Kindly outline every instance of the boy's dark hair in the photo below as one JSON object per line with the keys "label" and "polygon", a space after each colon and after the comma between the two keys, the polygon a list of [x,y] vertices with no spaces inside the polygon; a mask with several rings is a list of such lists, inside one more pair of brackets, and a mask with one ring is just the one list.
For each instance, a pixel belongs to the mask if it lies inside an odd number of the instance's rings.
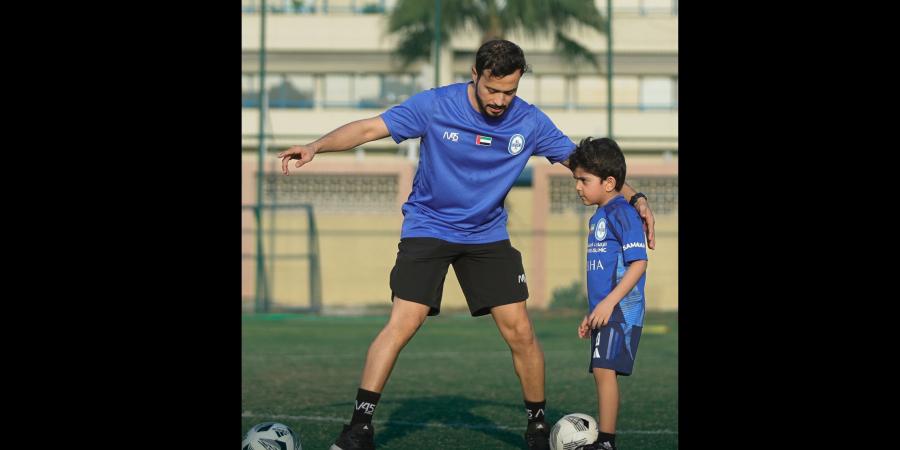
{"label": "boy's dark hair", "polygon": [[614,177],[616,181],[615,191],[620,191],[625,182],[626,170],[626,165],[624,156],[618,145],[614,140],[607,138],[594,139],[588,137],[581,141],[569,158],[569,164],[572,171],[579,167],[583,170],[599,177],[603,180],[610,176]]}
{"label": "boy's dark hair", "polygon": [[523,51],[518,45],[506,40],[490,40],[481,45],[476,54],[475,68],[478,77],[482,77],[484,70],[491,69],[491,75],[497,77],[503,77],[511,74],[518,70],[524,75],[528,68],[525,59]]}

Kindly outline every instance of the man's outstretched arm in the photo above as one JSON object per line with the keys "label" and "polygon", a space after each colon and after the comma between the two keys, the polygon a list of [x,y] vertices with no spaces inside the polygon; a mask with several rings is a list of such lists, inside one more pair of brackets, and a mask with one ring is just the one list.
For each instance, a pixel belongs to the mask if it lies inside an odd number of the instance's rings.
{"label": "man's outstretched arm", "polygon": [[310,162],[317,153],[333,152],[342,151],[354,148],[364,143],[390,136],[389,130],[380,115],[375,117],[352,122],[344,125],[334,130],[315,141],[306,145],[293,146],[284,151],[278,153],[277,157],[282,159],[282,170],[284,175],[289,175],[289,160],[297,160],[294,167],[298,168]]}

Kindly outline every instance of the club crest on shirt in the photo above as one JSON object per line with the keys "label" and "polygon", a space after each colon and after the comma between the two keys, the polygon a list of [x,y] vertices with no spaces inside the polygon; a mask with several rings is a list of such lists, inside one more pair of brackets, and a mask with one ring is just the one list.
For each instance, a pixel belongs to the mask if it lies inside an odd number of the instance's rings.
{"label": "club crest on shirt", "polygon": [[510,138],[508,148],[508,152],[513,155],[517,155],[524,149],[525,143],[525,138],[520,134],[515,134]]}
{"label": "club crest on shirt", "polygon": [[605,218],[601,218],[597,223],[595,229],[595,237],[598,241],[602,241],[606,235],[606,222]]}

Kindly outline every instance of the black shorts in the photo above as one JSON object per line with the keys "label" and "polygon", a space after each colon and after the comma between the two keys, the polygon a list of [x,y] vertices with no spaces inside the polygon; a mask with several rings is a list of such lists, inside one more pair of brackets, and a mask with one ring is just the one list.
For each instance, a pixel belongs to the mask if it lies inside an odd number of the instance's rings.
{"label": "black shorts", "polygon": [[429,317],[439,314],[443,288],[448,266],[452,263],[472,316],[488,315],[492,307],[524,301],[528,298],[528,291],[520,252],[512,247],[509,240],[480,244],[457,244],[434,238],[401,238],[395,265],[390,273],[390,288],[394,297],[430,306]]}

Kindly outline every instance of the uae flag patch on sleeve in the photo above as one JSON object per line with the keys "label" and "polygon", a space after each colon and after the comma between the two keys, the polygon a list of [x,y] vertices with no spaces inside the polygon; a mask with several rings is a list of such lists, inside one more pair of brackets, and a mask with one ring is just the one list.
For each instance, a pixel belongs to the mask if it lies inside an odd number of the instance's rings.
{"label": "uae flag patch on sleeve", "polygon": [[492,141],[492,138],[487,136],[476,135],[476,144],[484,146],[490,146]]}

